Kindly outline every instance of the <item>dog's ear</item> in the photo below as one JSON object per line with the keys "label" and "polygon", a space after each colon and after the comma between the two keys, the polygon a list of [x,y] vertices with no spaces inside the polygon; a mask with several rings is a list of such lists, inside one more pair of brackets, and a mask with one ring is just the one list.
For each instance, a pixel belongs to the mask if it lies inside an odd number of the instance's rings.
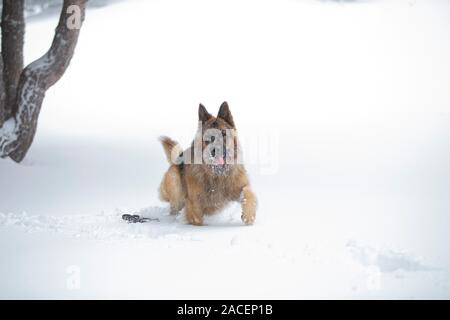
{"label": "dog's ear", "polygon": [[219,119],[219,117],[221,118],[227,122],[234,128],[235,126],[233,118],[231,113],[229,109],[228,103],[226,102],[227,101],[223,102],[220,108],[217,116]]}
{"label": "dog's ear", "polygon": [[203,105],[204,104],[200,104],[199,107],[199,112],[198,110],[199,116],[199,121],[201,121],[203,123],[210,119],[213,116],[211,116]]}

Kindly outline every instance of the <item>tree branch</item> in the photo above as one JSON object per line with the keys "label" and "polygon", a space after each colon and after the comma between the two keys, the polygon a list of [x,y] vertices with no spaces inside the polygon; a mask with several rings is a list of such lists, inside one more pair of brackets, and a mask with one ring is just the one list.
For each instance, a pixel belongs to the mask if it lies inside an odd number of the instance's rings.
{"label": "tree branch", "polygon": [[[58,81],[62,77],[70,63],[77,43],[81,25],[84,20],[86,5],[88,0],[64,0],[60,18],[51,47],[44,56],[27,66],[21,75],[17,92],[17,101],[16,99],[17,112],[15,118],[15,131],[10,136],[16,138],[6,141],[0,136],[0,156],[4,157],[8,156],[16,162],[22,161],[31,145],[36,131],[38,118],[42,103],[44,99],[46,91]],[[74,24],[74,17],[79,19],[79,25]]]}
{"label": "tree branch", "polygon": [[24,66],[23,50],[25,31],[24,8],[24,0],[3,0],[3,6],[1,26],[2,42],[3,70],[3,80],[5,91],[4,118],[5,120],[15,115],[16,109],[16,104],[15,103],[17,88],[22,70]]}

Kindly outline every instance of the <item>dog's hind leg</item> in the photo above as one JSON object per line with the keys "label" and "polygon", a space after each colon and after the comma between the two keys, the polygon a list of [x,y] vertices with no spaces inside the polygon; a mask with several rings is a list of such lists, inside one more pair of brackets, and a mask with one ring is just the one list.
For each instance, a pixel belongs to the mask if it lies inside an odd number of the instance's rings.
{"label": "dog's hind leg", "polygon": [[184,207],[185,203],[185,197],[182,185],[180,170],[178,166],[172,165],[169,169],[165,174],[161,183],[159,191],[160,193],[160,199],[170,203],[170,213],[175,214],[179,212]]}

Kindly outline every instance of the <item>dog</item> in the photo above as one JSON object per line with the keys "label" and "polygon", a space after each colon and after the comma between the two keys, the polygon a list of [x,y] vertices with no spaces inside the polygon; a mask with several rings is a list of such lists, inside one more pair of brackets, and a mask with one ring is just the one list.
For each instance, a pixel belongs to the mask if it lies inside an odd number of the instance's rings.
{"label": "dog", "polygon": [[229,203],[233,201],[240,202],[242,209],[242,221],[247,225],[253,224],[256,218],[257,200],[251,188],[244,165],[240,161],[242,155],[237,137],[235,124],[227,102],[223,102],[216,117],[212,116],[201,103],[199,106],[198,115],[199,120],[197,133],[190,147],[184,151],[176,141],[164,136],[159,138],[170,166],[164,175],[159,188],[160,199],[170,204],[170,214],[176,214],[185,208],[186,221],[190,224],[200,226],[204,224],[204,215],[211,215],[220,211]]}

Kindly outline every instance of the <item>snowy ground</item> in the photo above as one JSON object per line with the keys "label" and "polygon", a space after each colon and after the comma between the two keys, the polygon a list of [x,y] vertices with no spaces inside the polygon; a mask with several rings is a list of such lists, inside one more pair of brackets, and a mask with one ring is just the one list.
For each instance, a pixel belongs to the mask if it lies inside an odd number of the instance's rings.
{"label": "snowy ground", "polygon": [[[405,298],[450,298],[450,197],[450,2],[443,0],[375,0],[345,2],[305,0],[192,0],[132,0],[89,12],[72,65],[62,80],[47,94],[33,148],[21,165],[0,159],[0,298]],[[214,113],[223,100],[228,100],[244,144],[251,179],[259,199],[258,223],[251,227],[242,226],[238,204],[209,219],[205,228],[186,225],[182,216],[169,217],[166,206],[157,199],[157,187],[167,165],[156,137],[166,133],[186,146],[195,134],[197,103],[202,102]],[[30,22],[27,32],[26,57],[28,62],[40,56],[50,43],[57,17]],[[134,226],[121,221],[120,214],[133,211],[160,220]]]}

